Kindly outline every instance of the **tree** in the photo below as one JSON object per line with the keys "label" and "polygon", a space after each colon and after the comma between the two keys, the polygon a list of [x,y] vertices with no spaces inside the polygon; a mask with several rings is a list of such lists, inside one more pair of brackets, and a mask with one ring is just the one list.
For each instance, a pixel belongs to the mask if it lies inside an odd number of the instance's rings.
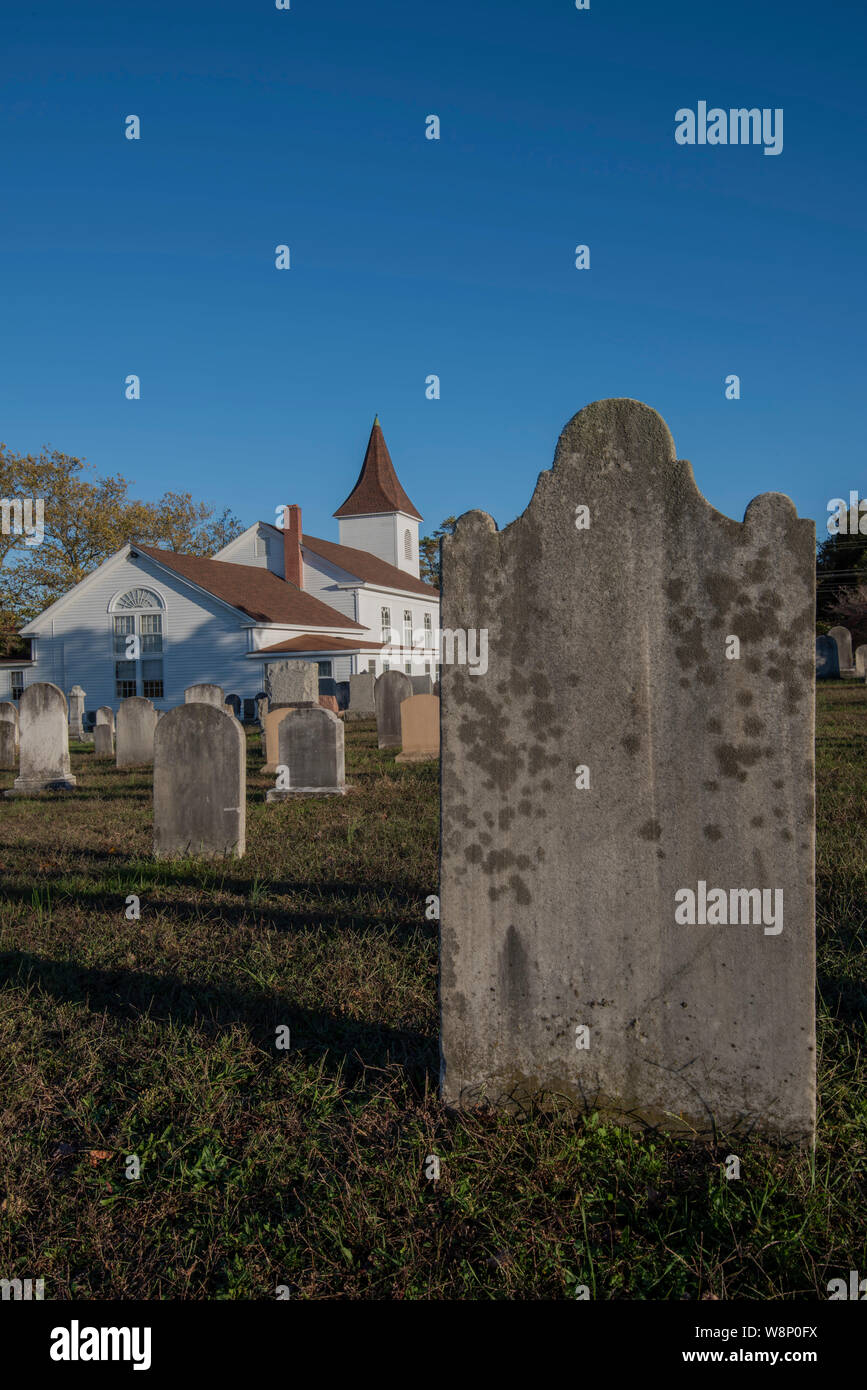
{"label": "tree", "polygon": [[455,517],[451,516],[446,518],[434,532],[432,536],[425,536],[419,541],[420,561],[420,573],[422,580],[439,588],[441,583],[440,542],[442,536],[453,533],[457,522]]}
{"label": "tree", "polygon": [[867,583],[867,535],[859,531],[859,524],[864,525],[867,519],[854,508],[849,511],[847,532],[829,535],[819,544],[817,560],[817,617],[821,620],[833,620],[838,617],[837,606],[844,593],[861,583]]}
{"label": "tree", "polygon": [[840,592],[833,609],[833,614],[836,620],[851,632],[853,651],[859,646],[867,643],[867,575],[865,581]]}
{"label": "tree", "polygon": [[24,534],[0,534],[0,639],[14,651],[13,633],[90,573],[129,540],[198,555],[211,554],[243,531],[242,523],[226,509],[216,518],[212,506],[194,501],[190,493],[167,492],[158,502],[144,502],[129,496],[130,483],[119,474],[91,480],[86,475],[90,467],[82,459],[46,448],[38,455],[17,455],[0,443],[0,498],[41,499],[44,506],[44,537],[38,545],[28,545]]}

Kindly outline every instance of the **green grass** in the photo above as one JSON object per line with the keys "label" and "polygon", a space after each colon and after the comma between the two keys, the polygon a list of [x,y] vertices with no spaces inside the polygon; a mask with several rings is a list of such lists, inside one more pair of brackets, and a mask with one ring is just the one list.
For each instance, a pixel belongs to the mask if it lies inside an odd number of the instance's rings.
{"label": "green grass", "polygon": [[[598,1298],[825,1298],[828,1278],[867,1267],[865,1244],[867,1121],[863,1074],[867,993],[867,692],[850,684],[820,690],[818,740],[819,1137],[814,1155],[737,1139],[743,1179],[723,1178],[724,1141],[715,1149],[627,1131],[564,1111],[518,1117],[479,1111],[456,1118],[437,1102],[436,924],[425,919],[425,899],[437,885],[438,803],[435,765],[396,765],[368,724],[347,724],[348,797],[265,806],[258,735],[249,737],[247,857],[237,863],[152,860],[150,775],[97,764],[84,744],[74,751],[77,793],[4,803],[0,870],[0,1277],[45,1278],[47,1298],[273,1298],[278,1284],[302,1298],[570,1298],[582,1283]],[[442,1160],[438,1183],[423,1175],[429,1153]],[[140,897],[141,920],[126,920],[126,897]],[[288,1052],[273,1045],[279,1024],[292,1030]],[[130,1153],[142,1162],[139,1181],[124,1177]]]}

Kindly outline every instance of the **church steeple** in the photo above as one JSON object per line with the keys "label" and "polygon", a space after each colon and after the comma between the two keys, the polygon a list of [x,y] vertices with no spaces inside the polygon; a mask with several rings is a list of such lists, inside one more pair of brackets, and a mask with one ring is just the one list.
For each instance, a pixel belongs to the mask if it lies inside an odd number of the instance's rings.
{"label": "church steeple", "polygon": [[337,519],[367,515],[380,515],[402,512],[417,521],[422,519],[398,481],[377,415],[373,424],[360,474],[353,489],[345,501],[333,514]]}

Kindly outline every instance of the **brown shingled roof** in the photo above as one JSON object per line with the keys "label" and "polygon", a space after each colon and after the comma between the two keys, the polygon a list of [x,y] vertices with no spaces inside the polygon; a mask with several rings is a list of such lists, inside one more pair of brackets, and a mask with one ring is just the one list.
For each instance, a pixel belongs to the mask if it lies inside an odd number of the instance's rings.
{"label": "brown shingled roof", "polygon": [[163,550],[135,543],[133,549],[139,551],[259,622],[279,622],[308,627],[358,628],[363,626],[264,568],[236,564]]}
{"label": "brown shingled roof", "polygon": [[364,651],[382,651],[382,643],[338,637],[331,637],[326,634],[314,633],[287,639],[249,653],[250,656],[257,656],[263,653],[305,651],[315,652]]}
{"label": "brown shingled roof", "polygon": [[397,511],[401,511],[420,521],[422,519],[398,481],[377,416],[374,421],[360,474],[352,492],[342,505],[333,515],[337,518]]}
{"label": "brown shingled roof", "polygon": [[303,534],[302,546],[364,581],[384,587],[402,589],[434,600],[439,598],[438,590],[411,574],[367,552]]}

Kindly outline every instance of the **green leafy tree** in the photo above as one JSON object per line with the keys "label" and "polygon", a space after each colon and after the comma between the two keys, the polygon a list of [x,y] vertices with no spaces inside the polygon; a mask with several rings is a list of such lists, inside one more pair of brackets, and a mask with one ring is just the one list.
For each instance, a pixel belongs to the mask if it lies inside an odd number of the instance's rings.
{"label": "green leafy tree", "polygon": [[146,502],[130,497],[130,482],[118,474],[99,479],[82,459],[46,448],[39,455],[18,455],[0,444],[0,498],[42,499],[44,507],[44,537],[39,545],[26,545],[26,535],[0,534],[0,648],[14,656],[21,648],[15,631],[78,583],[129,540],[198,555],[210,555],[243,531],[242,523],[227,510],[215,517],[213,507],[195,501],[190,493],[167,492],[158,501]]}
{"label": "green leafy tree", "polygon": [[446,518],[434,532],[432,536],[425,536],[419,541],[420,559],[420,575],[423,580],[438,588],[441,584],[440,541],[444,535],[451,534],[454,530],[458,520],[451,516]]}
{"label": "green leafy tree", "polygon": [[[867,513],[859,514],[853,509],[849,511],[847,532],[827,536],[818,546],[817,567],[817,619],[831,625],[840,620],[838,606],[845,594],[867,583]],[[864,531],[859,530],[859,522]]]}

